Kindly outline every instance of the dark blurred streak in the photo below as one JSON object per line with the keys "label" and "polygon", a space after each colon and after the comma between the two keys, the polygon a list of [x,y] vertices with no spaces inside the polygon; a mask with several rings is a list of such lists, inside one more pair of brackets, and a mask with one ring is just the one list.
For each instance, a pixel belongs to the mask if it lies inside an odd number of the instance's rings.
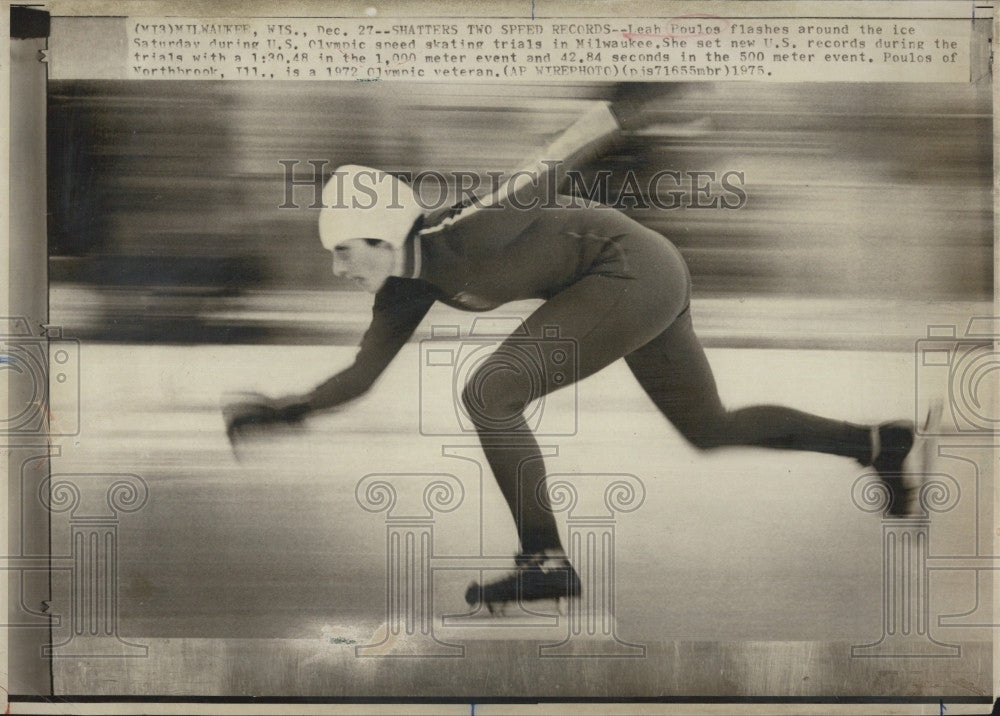
{"label": "dark blurred streak", "polygon": [[[479,174],[516,169],[573,121],[588,100],[617,97],[622,88],[606,84],[473,85],[420,83],[78,82],[49,83],[49,224],[55,321],[79,336],[102,340],[196,342],[355,340],[371,304],[352,301],[350,321],[304,319],[293,310],[247,311],[264,296],[287,306],[322,304],[350,287],[334,279],[317,237],[313,187],[288,185],[280,160],[296,160],[295,179],[310,178],[314,159],[327,173],[341,163],[362,163],[401,173],[469,171]],[[834,308],[839,300],[988,303],[992,297],[992,101],[989,83],[945,85],[692,83],[648,86],[650,128],[584,170],[587,177],[610,169],[613,189],[632,171],[643,186],[658,171],[742,172],[747,201],[740,209],[646,209],[625,204],[626,213],[675,240],[692,266],[696,299],[759,297],[787,301],[824,297]],[[669,188],[693,194],[690,177]],[[458,198],[458,187],[443,187],[448,203]],[[280,299],[303,291],[314,300]],[[278,209],[290,195],[299,209]],[[432,197],[441,189],[427,182]]]}

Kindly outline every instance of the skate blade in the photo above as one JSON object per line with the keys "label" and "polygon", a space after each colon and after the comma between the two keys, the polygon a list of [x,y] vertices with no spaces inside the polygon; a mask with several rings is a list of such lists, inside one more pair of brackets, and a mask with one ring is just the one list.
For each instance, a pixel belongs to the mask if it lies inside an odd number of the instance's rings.
{"label": "skate blade", "polygon": [[531,615],[548,616],[552,615],[567,616],[569,607],[567,597],[532,600],[521,602],[486,602],[486,607],[491,617],[503,617],[527,614]]}
{"label": "skate blade", "polygon": [[[617,633],[617,620],[613,613],[588,607],[580,598],[562,599],[558,615],[555,610],[555,601],[550,599],[544,607],[538,606],[546,600],[525,603],[525,608],[539,610],[535,613],[526,612],[516,603],[507,604],[502,613],[490,614],[487,607],[475,614],[458,614],[444,615],[435,627],[436,636],[446,641],[512,641],[554,643],[564,642],[570,633],[574,640],[606,639],[607,635]],[[541,608],[553,608],[546,614],[541,614]]]}

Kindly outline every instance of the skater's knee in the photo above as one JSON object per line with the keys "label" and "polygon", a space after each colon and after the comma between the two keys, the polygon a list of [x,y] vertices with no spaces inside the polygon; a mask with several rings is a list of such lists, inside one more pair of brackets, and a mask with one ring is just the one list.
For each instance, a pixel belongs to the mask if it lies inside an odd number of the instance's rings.
{"label": "skater's knee", "polygon": [[727,444],[718,434],[706,433],[696,432],[698,433],[686,434],[685,437],[690,445],[701,451],[709,451],[723,446]]}
{"label": "skater's knee", "polygon": [[731,433],[728,427],[729,422],[725,415],[713,416],[713,417],[675,425],[689,444],[700,451],[707,451],[733,444]]}
{"label": "skater's knee", "polygon": [[487,361],[471,375],[461,395],[462,404],[467,415],[479,428],[490,429],[509,429],[515,426],[521,419],[525,409],[532,400],[531,386],[523,374],[519,374],[503,364],[497,364]]}

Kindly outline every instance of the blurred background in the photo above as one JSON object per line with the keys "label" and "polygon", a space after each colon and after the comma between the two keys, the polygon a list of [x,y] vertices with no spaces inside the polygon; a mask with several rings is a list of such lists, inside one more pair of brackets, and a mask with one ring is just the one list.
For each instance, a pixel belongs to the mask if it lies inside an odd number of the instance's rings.
{"label": "blurred background", "polygon": [[[435,523],[435,555],[509,557],[517,548],[512,522],[472,434],[423,435],[424,415],[454,417],[455,394],[423,390],[427,373],[417,341],[405,347],[376,388],[343,411],[317,417],[292,435],[276,434],[237,464],[227,443],[218,404],[227,391],[303,392],[349,363],[370,316],[372,297],[334,278],[317,234],[313,186],[289,185],[282,162],[295,162],[296,181],[312,178],[312,167],[359,163],[399,172],[512,172],[573,122],[592,100],[613,98],[622,89],[610,84],[497,85],[389,83],[50,82],[48,163],[51,321],[80,342],[78,375],[59,406],[52,394],[53,425],[77,415],[80,427],[62,442],[52,471],[87,480],[121,472],[140,476],[149,488],[149,504],[120,520],[118,558],[118,634],[151,646],[149,660],[58,660],[55,679],[60,692],[348,695],[465,695],[946,695],[990,692],[990,628],[939,627],[937,618],[994,603],[991,579],[969,569],[934,573],[932,629],[940,641],[964,645],[963,658],[900,664],[848,658],[852,645],[873,643],[882,632],[882,520],[852,502],[852,486],[866,468],[831,456],[741,449],[699,454],[672,431],[620,363],[546,400],[545,411],[573,420],[575,433],[546,440],[559,454],[545,460],[551,473],[572,476],[584,499],[602,499],[594,476],[627,472],[645,485],[645,503],[615,523],[618,635],[650,647],[642,663],[574,662],[572,685],[564,663],[538,660],[532,641],[472,641],[461,667],[355,659],[353,645],[371,643],[386,619],[386,520],[359,508],[354,487],[366,474],[388,474],[400,489],[421,475],[449,473],[465,485],[465,505]],[[952,325],[961,336],[972,316],[993,314],[992,114],[989,82],[965,85],[794,84],[649,84],[652,126],[583,170],[588,179],[608,169],[613,194],[631,169],[642,187],[658,171],[715,172],[710,195],[735,202],[719,181],[726,172],[741,172],[746,200],[739,208],[696,208],[691,186],[677,209],[625,208],[629,214],[674,240],[690,264],[694,280],[693,315],[727,405],[779,403],[856,423],[922,417],[928,399],[952,390],[956,368],[915,363],[929,325]],[[992,539],[993,458],[978,453],[935,466],[963,487],[959,506],[934,518],[933,555],[969,555]],[[473,570],[434,574],[434,609],[457,614]],[[473,317],[438,305],[417,332],[420,340],[437,324],[468,326]],[[981,335],[989,378],[970,368],[975,397],[996,395],[995,362]],[[52,615],[72,614],[68,578],[56,574]],[[70,524],[53,516],[52,550],[69,552]],[[996,410],[972,400],[983,422],[996,425]],[[506,317],[532,308],[526,302],[496,311]],[[991,425],[965,426],[973,440]]]}
{"label": "blurred background", "polygon": [[[370,299],[331,275],[328,256],[318,242],[312,186],[288,186],[284,162],[293,162],[296,181],[309,180],[317,161],[327,173],[343,163],[361,163],[392,171],[477,172],[513,171],[575,119],[591,99],[610,99],[618,88],[611,84],[498,85],[395,83],[165,82],[63,81],[50,83],[49,129],[51,320],[75,336],[103,341],[210,342],[356,342],[369,315]],[[987,81],[968,85],[707,83],[647,85],[656,124],[584,170],[587,178],[609,169],[614,193],[629,168],[643,181],[658,171],[715,172],[711,196],[733,201],[718,183],[725,172],[740,172],[747,201],[738,209],[692,208],[693,192],[674,210],[626,207],[631,216],[665,234],[679,246],[691,266],[703,337],[710,344],[807,345],[897,348],[921,336],[921,323],[939,321],[941,304],[988,307],[993,287],[991,95]],[[290,196],[299,209],[279,208]],[[662,181],[661,194],[678,187]]]}

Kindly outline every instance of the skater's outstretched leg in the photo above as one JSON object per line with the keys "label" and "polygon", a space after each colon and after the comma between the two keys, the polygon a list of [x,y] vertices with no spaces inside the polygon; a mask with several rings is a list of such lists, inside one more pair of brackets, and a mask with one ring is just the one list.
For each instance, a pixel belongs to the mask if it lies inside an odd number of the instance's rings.
{"label": "skater's outstretched leg", "polygon": [[905,514],[910,497],[903,485],[904,462],[914,445],[914,426],[907,422],[884,423],[878,426],[861,425],[825,418],[783,406],[761,404],[728,411],[722,404],[708,360],[692,326],[690,310],[686,310],[663,332],[645,345],[626,356],[627,363],[641,385],[659,409],[691,444],[703,450],[727,446],[753,446],[817,452],[853,458],[862,465],[875,467],[892,494],[890,513]]}

